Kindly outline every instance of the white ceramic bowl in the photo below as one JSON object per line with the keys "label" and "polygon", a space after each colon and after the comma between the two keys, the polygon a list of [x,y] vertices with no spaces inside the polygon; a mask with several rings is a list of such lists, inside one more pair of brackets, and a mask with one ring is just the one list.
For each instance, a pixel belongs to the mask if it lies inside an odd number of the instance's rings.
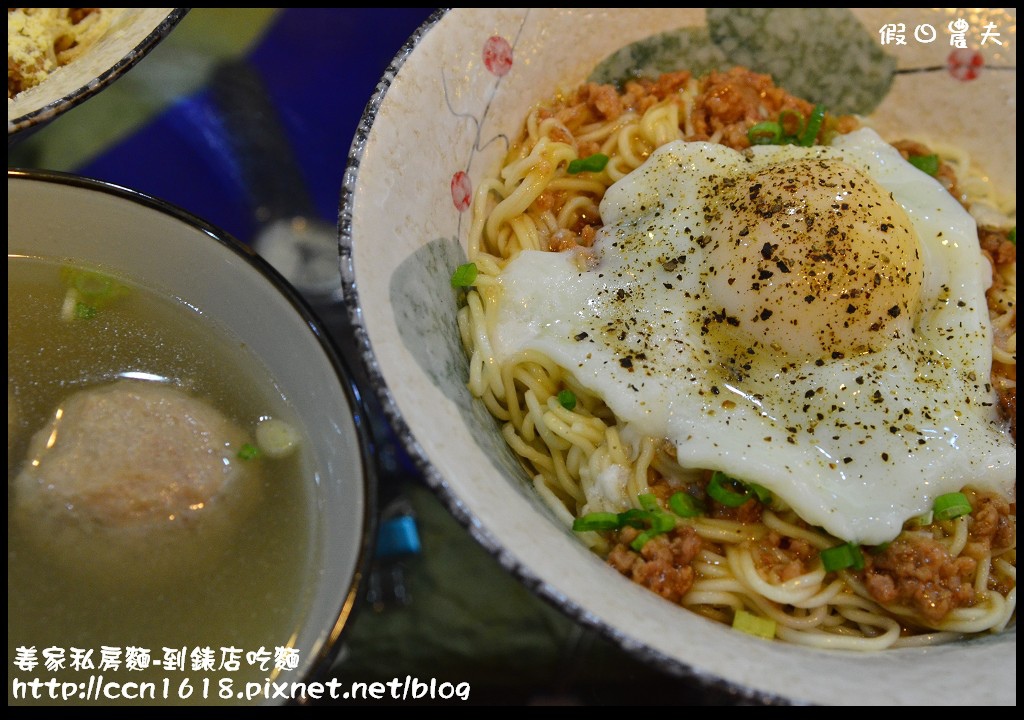
{"label": "white ceramic bowl", "polygon": [[[348,369],[324,328],[298,294],[272,267],[241,243],[203,221],[161,201],[121,187],[60,173],[8,170],[8,253],[63,259],[105,269],[178,299],[261,360],[279,395],[290,408],[309,452],[309,462],[301,476],[304,513],[293,518],[306,518],[294,529],[308,551],[287,561],[305,569],[298,572],[279,609],[268,607],[267,594],[221,598],[228,612],[265,619],[275,612],[294,619],[279,623],[286,631],[271,648],[290,645],[299,651],[297,666],[282,673],[267,673],[277,681],[315,681],[330,668],[354,608],[372,547],[377,476],[365,413]],[[177,604],[188,609],[193,588],[184,587],[153,602]],[[173,686],[169,702],[184,699],[174,694],[181,679],[189,675],[198,693],[199,674],[167,672]],[[282,561],[251,564],[245,574],[273,573]],[[237,680],[236,691],[242,691],[240,675],[226,671],[211,675],[214,694],[221,679]],[[245,558],[249,546],[229,549],[234,556]],[[108,681],[132,679],[116,672],[106,672]],[[257,696],[252,700],[280,704],[282,699]],[[154,659],[162,658],[162,647],[149,648]],[[117,622],[98,613],[95,622]],[[9,592],[18,592],[23,586],[10,585]],[[246,652],[258,651],[258,647],[241,647]]]}
{"label": "white ceramic bowl", "polygon": [[8,142],[12,142],[43,126],[62,114],[103,90],[133,67],[166,37],[187,14],[188,8],[111,8],[106,10],[114,14],[109,26],[103,35],[82,54],[66,65],[58,68],[39,84],[20,93],[8,101]]}
{"label": "white ceramic bowl", "polygon": [[[449,283],[452,272],[467,256],[470,192],[497,167],[532,104],[585,79],[597,65],[625,46],[668,31],[678,44],[655,40],[619,61],[658,70],[677,66],[699,68],[723,62],[773,70],[795,82],[794,93],[826,98],[830,108],[869,115],[883,137],[905,134],[956,141],[1011,198],[1015,193],[1015,11],[883,9],[781,10],[774,25],[746,24],[742,17],[718,9],[710,22],[704,9],[562,9],[457,9],[436,14],[403,47],[369,103],[352,147],[341,199],[342,276],[350,312],[362,344],[362,356],[393,424],[430,484],[469,532],[509,570],[542,597],[684,682],[708,683],[733,692],[739,701],[805,704],[917,704],[958,705],[1015,703],[1016,628],[968,643],[871,653],[820,651],[757,639],[692,615],[616,574],[565,529],[538,498],[488,413],[466,390],[468,368],[456,323],[456,296]],[[978,48],[985,23],[1001,34],[1002,45],[990,40],[974,55],[950,47],[947,25],[960,17],[969,24],[970,47]],[[883,28],[904,29],[904,44],[881,46]],[[927,23],[939,34],[931,44],[915,39],[915,29]],[[860,63],[855,73],[841,64],[852,57]],[[665,51],[677,62],[661,65]]]}

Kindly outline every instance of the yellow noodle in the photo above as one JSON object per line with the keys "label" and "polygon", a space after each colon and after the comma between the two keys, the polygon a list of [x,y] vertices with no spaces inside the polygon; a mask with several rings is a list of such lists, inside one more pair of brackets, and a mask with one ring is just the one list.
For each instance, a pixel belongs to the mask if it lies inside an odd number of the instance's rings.
{"label": "yellow noodle", "polygon": [[[468,290],[458,316],[459,332],[470,360],[467,386],[501,424],[506,441],[529,470],[534,488],[562,524],[571,527],[574,518],[595,510],[617,512],[640,505],[639,496],[651,492],[652,476],[681,489],[701,479],[700,470],[678,466],[673,450],[659,439],[640,437],[621,425],[603,402],[545,355],[531,350],[498,364],[491,344],[502,269],[507,261],[523,250],[557,250],[564,238],[577,238],[581,218],[596,219],[605,189],[640,166],[656,147],[679,138],[695,138],[700,82],[692,77],[685,86],[641,113],[628,109],[613,120],[587,122],[573,134],[562,120],[537,106],[527,114],[522,138],[514,142],[498,175],[480,183],[474,195],[468,254],[479,270],[475,288]],[[971,581],[977,597],[976,605],[951,611],[944,620],[928,629],[917,611],[897,604],[884,607],[872,598],[860,573],[846,570],[828,574],[818,560],[805,561],[797,577],[773,581],[770,568],[759,568],[755,542],[778,536],[821,552],[842,542],[805,524],[778,502],[753,523],[704,516],[677,520],[676,528],[691,528],[704,543],[691,567],[697,577],[679,604],[709,618],[728,623],[736,610],[744,609],[775,621],[779,639],[812,647],[869,650],[946,642],[966,634],[1003,629],[1015,616],[1015,546],[980,561]],[[994,337],[993,356],[997,363],[1016,365],[1016,264],[1000,268],[1002,290],[989,295]],[[940,144],[936,152],[954,168],[966,200],[986,203],[1007,218],[1015,218],[1015,198],[1002,198],[961,149]],[[955,557],[970,544],[971,515],[921,530],[921,541],[936,539]],[[569,174],[565,168],[584,147],[597,147],[610,158],[601,172]],[[608,535],[581,531],[576,537],[600,556],[611,551]],[[572,410],[559,403],[558,393],[565,388],[577,397]],[[996,584],[1011,588],[1005,597],[989,589]],[[712,129],[710,142],[720,142],[722,130]],[[1001,378],[1003,386],[1015,386],[1015,380]],[[617,497],[606,495],[614,485]]]}
{"label": "yellow noodle", "polygon": [[751,554],[746,549],[729,547],[727,551],[727,557],[732,570],[745,586],[751,589],[758,595],[779,603],[794,605],[810,597],[819,590],[826,574],[823,567],[779,584],[773,584],[763,579],[758,572]]}
{"label": "yellow noodle", "polygon": [[970,515],[964,515],[953,520],[954,533],[950,536],[947,548],[950,555],[957,556],[961,554],[969,539],[968,530]]}

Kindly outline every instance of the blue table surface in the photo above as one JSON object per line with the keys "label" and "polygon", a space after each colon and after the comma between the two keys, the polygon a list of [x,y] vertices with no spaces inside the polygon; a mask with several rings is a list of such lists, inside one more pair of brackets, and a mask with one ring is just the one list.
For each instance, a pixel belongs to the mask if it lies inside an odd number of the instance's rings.
{"label": "blue table surface", "polygon": [[[427,19],[433,8],[346,9],[281,9],[246,56],[262,78],[279,116],[319,213],[327,222],[336,222],[341,181],[354,131],[383,71],[416,28]],[[240,159],[232,156],[232,146],[219,130],[209,91],[203,89],[179,100],[149,123],[75,170],[81,174],[126,185],[169,201],[223,228],[246,243],[256,228],[252,210],[237,173],[232,170]]]}

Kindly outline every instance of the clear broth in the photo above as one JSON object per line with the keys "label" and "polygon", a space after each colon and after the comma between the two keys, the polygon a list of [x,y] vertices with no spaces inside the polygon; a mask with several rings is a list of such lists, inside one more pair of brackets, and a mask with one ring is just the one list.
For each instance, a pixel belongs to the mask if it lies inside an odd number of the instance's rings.
{"label": "clear broth", "polygon": [[[185,701],[177,687],[186,679],[195,690],[187,702],[239,701],[220,697],[218,682],[227,677],[237,690],[248,681],[260,682],[274,676],[272,659],[268,671],[246,663],[245,653],[289,645],[301,624],[311,593],[313,532],[312,468],[301,451],[285,460],[265,459],[264,492],[254,513],[247,515],[217,571],[200,570],[182,577],[172,590],[146,591],[122,584],[111,592],[108,583],[92,583],[72,577],[32,545],[11,520],[11,492],[33,434],[47,423],[55,408],[72,392],[108,382],[127,373],[146,373],[180,383],[252,433],[256,420],[267,415],[283,418],[301,428],[267,371],[245,346],[212,325],[210,320],[183,303],[122,279],[131,292],[91,319],[66,321],[60,318],[66,290],[60,275],[61,264],[53,260],[8,256],[8,386],[18,408],[13,425],[9,407],[8,633],[9,703],[14,702],[13,679],[87,683],[90,676],[103,676],[105,681],[155,682],[159,705]],[[124,669],[125,649],[129,647],[148,649],[153,663],[144,671]],[[191,654],[195,648],[211,648],[215,658],[214,671],[192,671]],[[121,670],[100,670],[101,647],[121,648]],[[66,669],[52,672],[44,666],[43,649],[63,648]],[[95,669],[70,670],[72,647],[91,651]],[[39,665],[25,672],[13,664],[19,648],[34,648]],[[185,649],[184,670],[163,668],[165,648]],[[238,670],[219,669],[223,647],[242,650]],[[202,698],[203,680],[208,680],[208,697]]]}

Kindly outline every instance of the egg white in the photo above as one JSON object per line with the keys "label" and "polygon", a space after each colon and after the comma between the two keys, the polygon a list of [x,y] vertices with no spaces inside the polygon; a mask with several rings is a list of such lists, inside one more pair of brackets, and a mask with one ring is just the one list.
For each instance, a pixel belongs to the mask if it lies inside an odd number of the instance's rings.
{"label": "egg white", "polygon": [[[767,146],[740,153],[717,144],[677,141],[657,149],[643,166],[610,187],[600,205],[604,224],[592,248],[560,253],[523,251],[502,270],[492,345],[500,363],[527,349],[545,353],[603,399],[631,432],[672,440],[682,467],[714,469],[769,488],[806,520],[843,539],[874,545],[896,537],[906,520],[929,510],[936,496],[971,486],[1015,497],[1015,444],[999,415],[997,397],[990,384],[991,332],[984,293],[991,281],[990,268],[979,250],[976,223],[937,181],[909,164],[871,129],[863,129],[838,138],[828,147]],[[713,287],[720,270],[721,246],[707,239],[721,236],[711,183],[728,177],[742,185],[757,170],[807,160],[853,166],[895,199],[912,226],[902,238],[916,236],[923,273],[913,284],[914,297],[874,343],[855,352],[810,354],[748,334],[763,327],[740,313],[734,328]],[[773,315],[751,306],[755,319]],[[845,331],[836,324],[835,338],[841,343]]]}

